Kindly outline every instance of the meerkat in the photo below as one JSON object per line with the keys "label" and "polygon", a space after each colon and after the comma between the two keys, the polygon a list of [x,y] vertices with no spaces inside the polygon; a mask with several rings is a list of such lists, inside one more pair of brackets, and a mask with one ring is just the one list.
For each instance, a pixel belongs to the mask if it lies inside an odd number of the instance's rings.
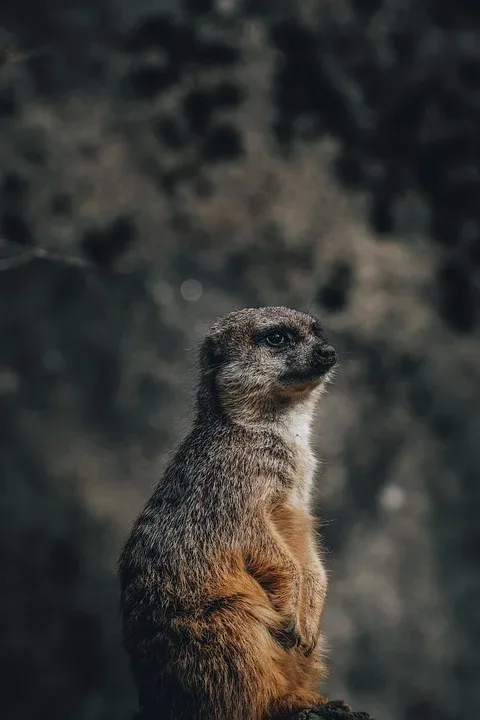
{"label": "meerkat", "polygon": [[321,324],[312,316],[283,307],[238,310],[219,320],[205,336],[200,353],[198,391],[192,428],[171,459],[159,484],[132,529],[119,560],[124,643],[137,687],[142,717],[170,720],[282,720],[296,711],[311,709],[329,703],[315,688],[326,673],[320,627],[327,588],[327,575],[321,556],[310,500],[316,461],[310,445],[310,429],[316,403],[330,378],[337,360],[334,348],[327,341]]}

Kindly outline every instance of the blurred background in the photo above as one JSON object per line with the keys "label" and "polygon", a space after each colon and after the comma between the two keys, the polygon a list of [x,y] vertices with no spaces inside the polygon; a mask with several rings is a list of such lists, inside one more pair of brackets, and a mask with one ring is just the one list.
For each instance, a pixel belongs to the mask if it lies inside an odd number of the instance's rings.
{"label": "blurred background", "polygon": [[128,720],[137,702],[120,641],[116,560],[130,525],[159,476],[167,453],[187,427],[195,349],[203,331],[220,314],[245,305],[284,304],[319,315],[341,354],[341,372],[320,410],[314,436],[318,453],[326,459],[317,497],[332,576],[326,621],[332,671],[327,691],[382,720],[457,720],[476,717],[480,701],[480,445],[478,436],[480,389],[480,6],[477,0],[135,0],[2,0],[0,11],[0,647],[1,716],[10,719]]}

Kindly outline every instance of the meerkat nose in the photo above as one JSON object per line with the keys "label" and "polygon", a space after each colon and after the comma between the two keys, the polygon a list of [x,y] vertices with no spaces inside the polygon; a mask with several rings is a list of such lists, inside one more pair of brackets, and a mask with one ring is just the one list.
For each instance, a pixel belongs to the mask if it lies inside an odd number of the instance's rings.
{"label": "meerkat nose", "polygon": [[330,367],[336,364],[337,360],[336,350],[330,345],[323,345],[320,349],[318,359],[322,365]]}

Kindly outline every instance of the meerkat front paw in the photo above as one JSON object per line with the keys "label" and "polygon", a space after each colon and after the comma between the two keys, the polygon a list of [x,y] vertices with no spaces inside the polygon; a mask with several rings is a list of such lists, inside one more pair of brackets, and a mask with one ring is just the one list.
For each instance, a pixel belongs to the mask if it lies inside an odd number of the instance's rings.
{"label": "meerkat front paw", "polygon": [[290,649],[297,648],[302,646],[302,640],[301,631],[298,623],[295,619],[294,620],[286,621],[274,632],[274,636],[282,647],[286,649]]}
{"label": "meerkat front paw", "polygon": [[313,653],[318,643],[320,635],[319,624],[318,622],[307,622],[301,634],[302,639],[299,646],[305,656],[308,657]]}
{"label": "meerkat front paw", "polygon": [[290,649],[297,648],[307,657],[312,654],[318,642],[318,634],[313,628],[302,628],[298,618],[284,622],[275,635],[279,643],[286,649]]}

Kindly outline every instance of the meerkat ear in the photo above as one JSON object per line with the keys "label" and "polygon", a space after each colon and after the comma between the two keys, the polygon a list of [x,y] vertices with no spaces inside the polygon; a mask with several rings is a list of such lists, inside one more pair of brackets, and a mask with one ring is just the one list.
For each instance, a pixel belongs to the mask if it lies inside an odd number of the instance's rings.
{"label": "meerkat ear", "polygon": [[206,369],[216,366],[222,363],[224,359],[224,354],[220,348],[218,343],[210,336],[207,336],[203,342],[200,353],[200,358],[201,366]]}

